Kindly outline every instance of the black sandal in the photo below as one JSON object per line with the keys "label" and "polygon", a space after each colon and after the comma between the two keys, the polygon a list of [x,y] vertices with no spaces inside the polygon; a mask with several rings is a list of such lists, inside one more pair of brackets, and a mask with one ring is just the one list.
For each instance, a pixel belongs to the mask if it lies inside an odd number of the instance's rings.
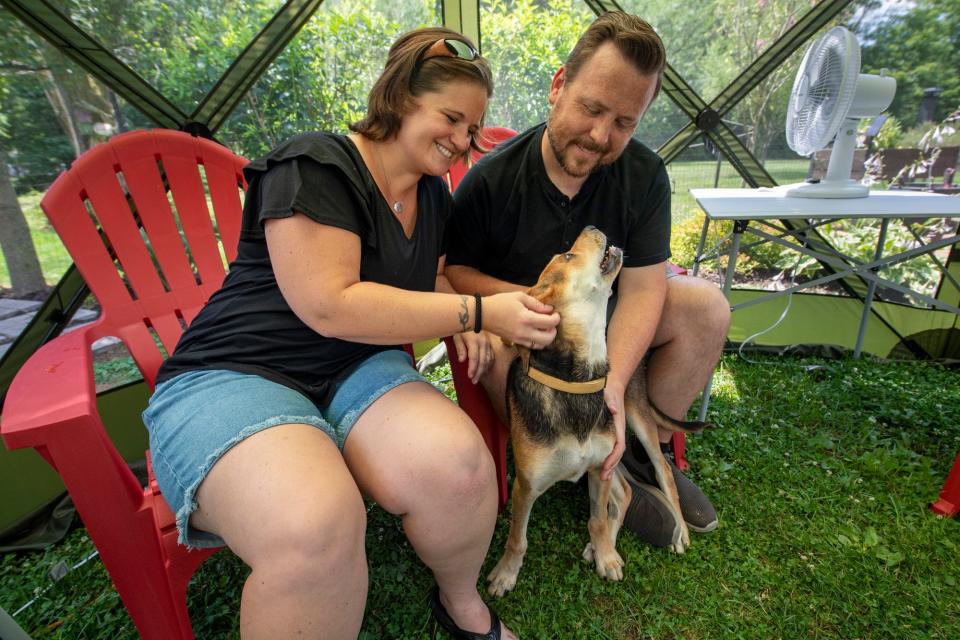
{"label": "black sandal", "polygon": [[457,640],[501,640],[501,629],[500,620],[492,608],[487,605],[491,620],[491,630],[485,634],[481,634],[464,630],[458,627],[441,602],[439,596],[439,588],[436,584],[431,590],[428,596],[428,602],[435,622],[432,637],[436,639],[436,630],[437,624]]}

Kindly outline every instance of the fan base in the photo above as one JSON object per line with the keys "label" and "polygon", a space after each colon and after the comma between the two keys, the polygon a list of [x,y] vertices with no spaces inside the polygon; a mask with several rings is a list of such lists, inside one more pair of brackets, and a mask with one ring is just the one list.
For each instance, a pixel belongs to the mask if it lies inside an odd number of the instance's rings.
{"label": "fan base", "polygon": [[831,181],[825,180],[815,183],[800,183],[783,186],[785,196],[792,197],[833,199],[852,198],[861,198],[869,196],[869,188],[850,178],[849,180],[837,180]]}

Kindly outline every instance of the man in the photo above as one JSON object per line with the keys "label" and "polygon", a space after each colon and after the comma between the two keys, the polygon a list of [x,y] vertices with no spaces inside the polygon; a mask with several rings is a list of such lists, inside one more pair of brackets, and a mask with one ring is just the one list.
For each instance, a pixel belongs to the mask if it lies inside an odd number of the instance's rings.
{"label": "man", "polygon": [[[445,272],[457,291],[484,294],[529,288],[553,255],[567,251],[583,227],[592,224],[606,233],[611,243],[624,249],[625,261],[614,295],[608,331],[609,373],[604,395],[615,421],[617,444],[603,466],[607,477],[621,458],[634,494],[624,525],[652,545],[667,546],[679,536],[679,526],[656,482],[652,465],[635,437],[624,452],[623,389],[651,348],[647,366],[650,399],[666,414],[682,420],[718,361],[729,324],[729,305],[716,286],[695,278],[667,276],[670,227],[670,185],[662,159],[632,137],[638,123],[659,92],[666,60],[662,41],[646,21],[622,12],[609,12],[598,18],[580,38],[563,66],[554,74],[549,93],[550,113],[546,124],[541,124],[500,145],[470,170],[456,191]],[[674,467],[684,519],[692,531],[705,532],[717,527],[716,511],[700,489]],[[499,351],[483,382],[498,412],[504,417],[505,378],[513,354],[495,340]],[[661,447],[667,450],[671,433],[660,433]]]}

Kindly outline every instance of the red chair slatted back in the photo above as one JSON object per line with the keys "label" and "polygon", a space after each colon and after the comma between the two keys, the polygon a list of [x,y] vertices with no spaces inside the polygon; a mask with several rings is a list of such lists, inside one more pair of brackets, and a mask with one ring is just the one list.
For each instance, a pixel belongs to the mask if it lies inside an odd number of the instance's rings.
{"label": "red chair slatted back", "polygon": [[234,259],[241,222],[244,159],[218,144],[172,130],[133,131],[115,137],[84,154],[54,182],[40,204],[103,309],[96,337],[113,335],[122,339],[148,382],[152,386],[163,356],[153,339],[154,331],[167,353],[171,353],[185,325],[191,322],[205,302],[220,286],[225,275],[225,262]]}

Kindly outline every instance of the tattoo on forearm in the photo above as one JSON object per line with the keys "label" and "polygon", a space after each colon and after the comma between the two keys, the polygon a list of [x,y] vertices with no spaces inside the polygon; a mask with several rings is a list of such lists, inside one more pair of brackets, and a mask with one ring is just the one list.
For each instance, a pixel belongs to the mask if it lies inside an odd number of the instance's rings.
{"label": "tattoo on forearm", "polygon": [[461,310],[458,315],[461,327],[461,332],[466,332],[468,326],[469,318],[468,303],[467,305],[468,300],[467,296],[461,296]]}

